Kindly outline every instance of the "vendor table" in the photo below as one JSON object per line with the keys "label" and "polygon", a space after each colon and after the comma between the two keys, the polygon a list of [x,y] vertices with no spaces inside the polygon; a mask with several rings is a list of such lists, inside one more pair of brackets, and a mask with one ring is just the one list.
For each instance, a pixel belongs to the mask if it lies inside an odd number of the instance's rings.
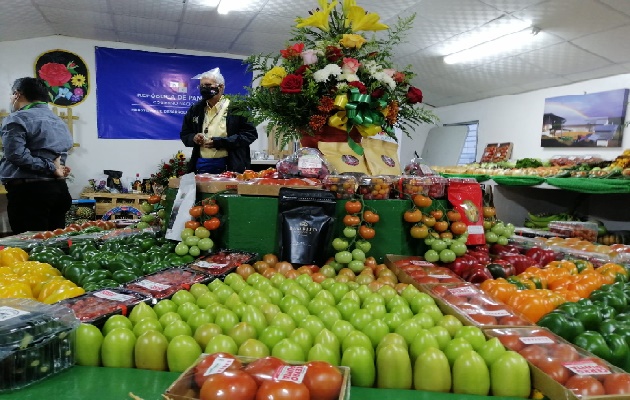
{"label": "vendor table", "polygon": [[[45,399],[82,400],[86,399],[101,400],[118,400],[131,399],[130,392],[145,400],[162,400],[161,395],[179,375],[179,373],[150,371],[150,370],[76,366],[64,372],[28,387],[8,394],[0,395],[1,400],[38,400]],[[499,400],[516,399],[509,397],[487,397],[437,393],[411,390],[371,389],[366,388],[352,387],[350,399],[373,400],[468,400],[490,399]]]}

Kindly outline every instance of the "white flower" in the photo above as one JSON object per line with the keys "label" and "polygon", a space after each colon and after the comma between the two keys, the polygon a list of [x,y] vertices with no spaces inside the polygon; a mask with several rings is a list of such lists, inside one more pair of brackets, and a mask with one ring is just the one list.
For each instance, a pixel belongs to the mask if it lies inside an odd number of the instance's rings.
{"label": "white flower", "polygon": [[329,64],[321,70],[316,71],[313,75],[314,80],[319,83],[323,83],[329,79],[331,75],[335,77],[339,77],[342,73],[341,69],[342,68],[335,64]]}
{"label": "white flower", "polygon": [[380,71],[373,74],[374,79],[375,79],[382,83],[387,85],[391,90],[395,89],[396,85],[396,84],[392,77],[390,77],[387,73],[383,71]]}
{"label": "white flower", "polygon": [[358,80],[360,80],[358,76],[355,74],[347,73],[343,73],[345,74],[341,74],[339,77],[340,80],[344,80],[348,82],[360,81]]}

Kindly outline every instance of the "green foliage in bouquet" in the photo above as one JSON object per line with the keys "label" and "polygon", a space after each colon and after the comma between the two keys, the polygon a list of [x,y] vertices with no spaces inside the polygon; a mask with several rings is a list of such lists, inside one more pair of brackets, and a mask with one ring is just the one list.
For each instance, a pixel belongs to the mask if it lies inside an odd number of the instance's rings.
{"label": "green foliage in bouquet", "polygon": [[160,185],[167,188],[169,179],[173,177],[177,178],[189,172],[188,169],[188,161],[185,154],[179,150],[173,157],[166,161],[162,161],[156,172],[150,175],[150,179],[151,183]]}

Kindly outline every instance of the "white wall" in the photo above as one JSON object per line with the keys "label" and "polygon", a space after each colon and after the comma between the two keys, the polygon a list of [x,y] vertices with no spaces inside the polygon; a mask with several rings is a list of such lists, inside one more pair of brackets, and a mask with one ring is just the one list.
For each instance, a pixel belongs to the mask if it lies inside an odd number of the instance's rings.
{"label": "white wall", "polygon": [[611,160],[621,153],[623,148],[630,148],[630,128],[626,128],[621,148],[588,147],[584,148],[544,148],[540,146],[542,122],[545,98],[567,95],[578,95],[617,89],[630,88],[630,73],[605,78],[587,81],[559,87],[554,87],[518,95],[503,96],[467,103],[439,108],[434,111],[440,118],[440,122],[445,124],[479,120],[477,161],[479,160],[486,144],[500,142],[514,142],[513,159],[529,157],[547,159],[555,155],[568,155],[591,154],[599,155],[605,159]]}
{"label": "white wall", "polygon": [[[180,140],[140,140],[98,139],[97,134],[96,107],[96,75],[94,46],[197,55],[211,55],[238,58],[231,55],[206,53],[190,51],[155,48],[124,43],[95,41],[58,36],[48,37],[0,43],[0,96],[0,110],[7,111],[9,106],[10,87],[15,79],[26,76],[34,76],[34,64],[40,54],[53,49],[63,49],[74,53],[83,58],[89,69],[90,91],[85,101],[73,108],[73,114],[80,118],[74,125],[74,140],[81,146],[71,150],[67,163],[73,169],[74,181],[69,184],[71,193],[76,199],[90,178],[101,178],[103,170],[110,169],[123,171],[123,180],[134,178],[136,173],[148,178],[155,171],[162,160],[167,160],[179,150],[184,150],[186,154],[190,155],[191,148],[185,148]],[[267,141],[263,134],[258,134],[263,137],[252,144],[252,151],[265,149]]]}

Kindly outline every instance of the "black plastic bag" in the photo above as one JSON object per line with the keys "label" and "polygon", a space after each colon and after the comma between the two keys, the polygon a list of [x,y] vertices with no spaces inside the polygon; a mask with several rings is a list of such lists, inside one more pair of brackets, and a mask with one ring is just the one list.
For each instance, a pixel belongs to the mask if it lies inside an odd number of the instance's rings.
{"label": "black plastic bag", "polygon": [[323,265],[333,235],[336,204],[334,194],[329,191],[310,189],[301,189],[281,188],[279,193],[278,230],[280,259],[298,265],[314,264]]}
{"label": "black plastic bag", "polygon": [[108,188],[117,190],[119,192],[123,192],[123,186],[120,178],[122,177],[123,173],[122,171],[110,170],[105,170],[102,172],[108,176],[107,181],[107,186]]}

